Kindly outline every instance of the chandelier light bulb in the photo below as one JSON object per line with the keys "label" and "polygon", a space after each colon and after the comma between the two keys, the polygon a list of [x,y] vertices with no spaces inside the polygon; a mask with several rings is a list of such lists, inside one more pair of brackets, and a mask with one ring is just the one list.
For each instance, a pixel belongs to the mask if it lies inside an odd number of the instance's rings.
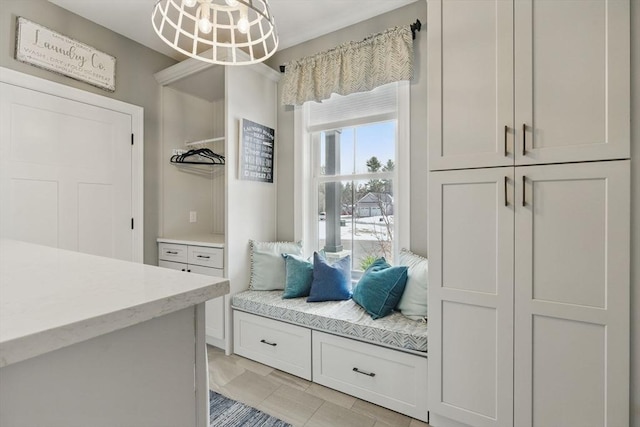
{"label": "chandelier light bulb", "polygon": [[211,32],[212,30],[212,24],[209,20],[208,18],[201,18],[198,22],[198,27],[201,33],[207,34]]}
{"label": "chandelier light bulb", "polygon": [[243,34],[247,34],[249,29],[249,22],[247,16],[243,15],[244,16],[241,16],[237,23],[237,28],[239,32]]}
{"label": "chandelier light bulb", "polygon": [[198,0],[183,0],[183,6],[190,8],[194,7],[196,5],[197,1]]}

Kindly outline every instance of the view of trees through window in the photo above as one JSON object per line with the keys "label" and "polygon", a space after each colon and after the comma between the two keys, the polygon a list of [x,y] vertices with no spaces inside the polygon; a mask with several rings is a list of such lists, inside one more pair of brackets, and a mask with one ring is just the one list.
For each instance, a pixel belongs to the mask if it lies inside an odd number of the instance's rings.
{"label": "view of trees through window", "polygon": [[350,254],[352,258],[352,267],[355,273],[363,271],[378,257],[384,257],[389,262],[393,262],[394,214],[394,199],[393,180],[395,164],[396,121],[383,122],[331,131],[318,132],[314,139],[318,145],[317,167],[318,221],[319,249],[324,251],[328,258],[337,258]]}

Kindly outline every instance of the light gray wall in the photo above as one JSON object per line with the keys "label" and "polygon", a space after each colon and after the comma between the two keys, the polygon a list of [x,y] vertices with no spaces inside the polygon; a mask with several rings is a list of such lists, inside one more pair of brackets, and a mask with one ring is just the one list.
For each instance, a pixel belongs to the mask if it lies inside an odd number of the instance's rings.
{"label": "light gray wall", "polygon": [[631,215],[632,219],[631,228],[631,373],[631,426],[640,427],[640,0],[631,0],[631,119]]}
{"label": "light gray wall", "polygon": [[[154,73],[177,62],[53,4],[44,0],[0,0],[0,66],[108,97],[139,106],[144,107],[144,133],[145,138],[144,173],[145,209],[144,228],[144,263],[156,264],[157,254],[155,240],[158,234],[159,223],[160,167],[160,88],[153,77]],[[72,79],[19,62],[14,59],[15,39],[15,20],[18,15],[87,44],[116,57],[116,91],[111,93]]]}
{"label": "light gray wall", "polygon": [[[414,44],[415,62],[414,77],[411,83],[411,188],[410,192],[411,214],[411,251],[427,256],[427,201],[426,186],[427,182],[426,109],[425,93],[427,89],[426,68],[426,27],[418,33]],[[390,27],[412,24],[418,19],[425,25],[427,9],[425,1],[419,1],[399,9],[279,52],[266,62],[275,69],[286,62],[333,48],[348,41],[361,40],[369,35],[381,32]],[[277,231],[279,240],[292,240],[294,236],[294,168],[294,120],[293,107],[284,107],[278,102],[278,124],[276,137],[277,145],[276,155],[278,216]]]}

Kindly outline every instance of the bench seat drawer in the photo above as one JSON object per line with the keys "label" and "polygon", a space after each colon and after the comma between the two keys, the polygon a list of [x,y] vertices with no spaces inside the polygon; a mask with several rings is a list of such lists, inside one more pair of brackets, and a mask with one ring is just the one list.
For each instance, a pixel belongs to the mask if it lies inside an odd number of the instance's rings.
{"label": "bench seat drawer", "polygon": [[234,353],[311,381],[311,330],[301,327],[234,310]]}
{"label": "bench seat drawer", "polygon": [[313,331],[313,381],[326,386],[422,420],[427,421],[427,358],[320,332]]}

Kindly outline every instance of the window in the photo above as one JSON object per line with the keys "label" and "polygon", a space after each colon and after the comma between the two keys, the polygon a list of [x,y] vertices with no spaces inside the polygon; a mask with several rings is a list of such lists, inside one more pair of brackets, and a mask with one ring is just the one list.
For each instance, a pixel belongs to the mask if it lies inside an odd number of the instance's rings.
{"label": "window", "polygon": [[377,258],[383,256],[392,264],[400,247],[408,247],[408,175],[408,82],[388,84],[370,92],[341,96],[335,95],[330,99],[321,103],[308,103],[296,109],[297,154],[296,187],[296,234],[303,242],[307,253],[323,250],[328,259],[351,255],[353,275],[357,277]]}

